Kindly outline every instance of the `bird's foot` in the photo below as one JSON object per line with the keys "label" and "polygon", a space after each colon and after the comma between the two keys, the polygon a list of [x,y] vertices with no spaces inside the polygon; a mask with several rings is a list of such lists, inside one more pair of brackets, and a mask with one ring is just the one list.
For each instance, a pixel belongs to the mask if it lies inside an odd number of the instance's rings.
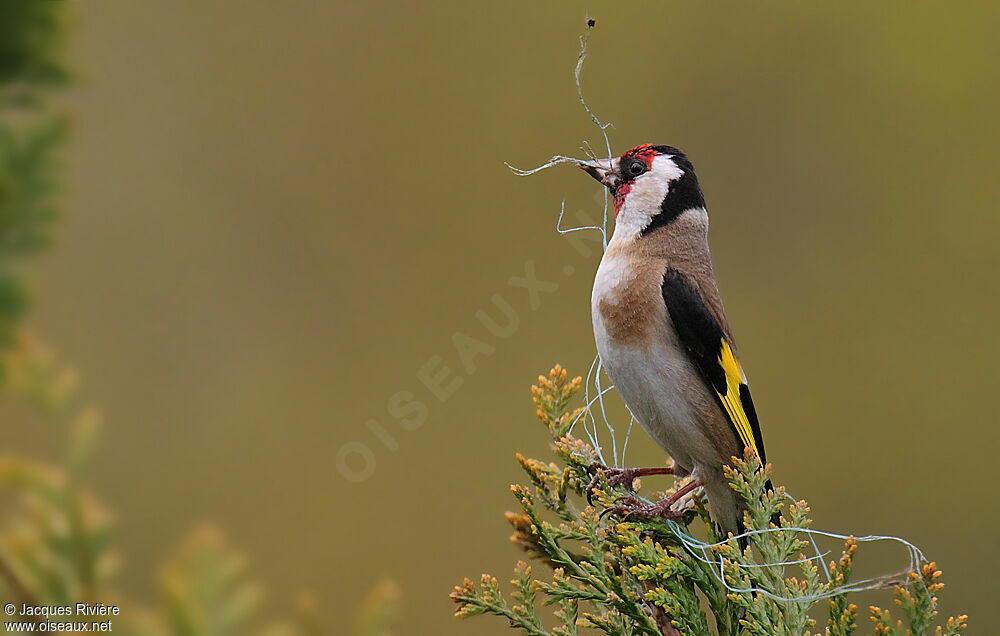
{"label": "bird's foot", "polygon": [[595,462],[588,467],[588,471],[592,474],[592,478],[586,489],[586,495],[588,503],[592,504],[593,491],[600,485],[600,476],[603,471],[609,487],[623,486],[633,493],[632,482],[637,478],[649,475],[669,475],[674,473],[673,467],[649,468],[614,468]]}
{"label": "bird's foot", "polygon": [[608,514],[618,514],[626,521],[638,521],[659,518],[679,521],[684,515],[684,511],[674,511],[672,506],[693,490],[701,485],[697,480],[692,480],[672,494],[652,504],[644,504],[635,497],[627,496],[616,499],[614,505],[607,508],[599,514],[601,518]]}
{"label": "bird's foot", "polygon": [[617,499],[615,505],[608,507],[599,514],[601,518],[609,514],[621,516],[624,521],[643,521],[658,518],[679,521],[685,513],[672,510],[672,506],[674,502],[666,498],[652,504],[644,504],[634,497],[622,497]]}

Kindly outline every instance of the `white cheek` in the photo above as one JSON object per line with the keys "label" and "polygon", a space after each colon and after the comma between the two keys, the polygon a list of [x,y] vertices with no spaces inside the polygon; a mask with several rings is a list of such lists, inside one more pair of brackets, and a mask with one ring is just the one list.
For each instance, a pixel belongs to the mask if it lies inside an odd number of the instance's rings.
{"label": "white cheek", "polygon": [[626,205],[635,211],[642,211],[659,208],[668,191],[668,181],[661,179],[657,179],[655,174],[651,171],[635,180],[626,198]]}
{"label": "white cheek", "polygon": [[642,230],[650,224],[652,217],[659,213],[661,204],[666,196],[671,182],[682,176],[683,172],[669,156],[657,156],[653,160],[650,170],[635,180],[626,196],[616,222],[615,236],[625,240],[636,238]]}

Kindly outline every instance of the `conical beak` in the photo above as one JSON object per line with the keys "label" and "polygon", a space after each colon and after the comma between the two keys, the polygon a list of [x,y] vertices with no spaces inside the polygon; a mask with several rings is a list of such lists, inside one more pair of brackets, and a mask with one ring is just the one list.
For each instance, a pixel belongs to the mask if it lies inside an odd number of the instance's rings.
{"label": "conical beak", "polygon": [[611,190],[615,189],[619,182],[619,178],[617,168],[617,159],[601,159],[587,162],[584,164],[579,164],[582,169]]}

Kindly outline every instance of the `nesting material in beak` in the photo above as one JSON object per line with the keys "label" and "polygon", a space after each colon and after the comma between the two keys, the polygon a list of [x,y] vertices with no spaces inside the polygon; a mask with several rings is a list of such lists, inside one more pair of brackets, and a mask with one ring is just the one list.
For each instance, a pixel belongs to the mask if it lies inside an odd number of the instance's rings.
{"label": "nesting material in beak", "polygon": [[582,169],[611,190],[615,189],[619,182],[619,178],[615,164],[617,160],[611,159],[601,159],[579,164]]}

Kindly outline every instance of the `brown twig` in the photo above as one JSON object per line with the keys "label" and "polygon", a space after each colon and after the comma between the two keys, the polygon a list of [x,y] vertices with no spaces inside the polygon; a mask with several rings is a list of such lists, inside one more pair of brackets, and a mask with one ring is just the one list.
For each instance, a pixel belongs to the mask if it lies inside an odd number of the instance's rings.
{"label": "brown twig", "polygon": [[[684,636],[672,623],[669,614],[661,607],[654,604],[652,607],[653,618],[660,632],[664,636]],[[648,592],[657,587],[648,581],[644,586]]]}

